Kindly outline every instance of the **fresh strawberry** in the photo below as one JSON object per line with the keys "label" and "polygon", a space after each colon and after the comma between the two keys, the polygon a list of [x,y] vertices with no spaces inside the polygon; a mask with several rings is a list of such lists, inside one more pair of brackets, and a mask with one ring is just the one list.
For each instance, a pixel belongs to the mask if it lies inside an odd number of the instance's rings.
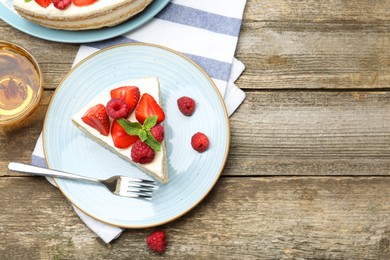
{"label": "fresh strawberry", "polygon": [[90,5],[96,2],[98,0],[72,0],[73,4],[77,6],[85,6]]}
{"label": "fresh strawberry", "polygon": [[143,94],[136,109],[135,114],[136,119],[142,124],[143,124],[146,118],[153,115],[157,116],[157,124],[162,122],[165,118],[165,113],[156,101],[152,96],[146,93],[144,94]]}
{"label": "fresh strawberry", "polygon": [[82,120],[83,122],[99,131],[102,135],[107,136],[109,133],[110,127],[110,123],[109,118],[107,114],[105,106],[101,104],[99,104],[94,106],[87,110],[87,112],[83,115]]}
{"label": "fresh strawberry", "polygon": [[140,138],[137,136],[133,136],[128,134],[124,129],[117,121],[118,120],[114,120],[112,124],[111,131],[112,140],[113,140],[115,147],[120,148],[126,148],[130,146],[136,142]]}
{"label": "fresh strawberry", "polygon": [[71,2],[71,0],[52,0],[53,4],[57,9],[62,10],[63,10],[69,6],[70,6]]}
{"label": "fresh strawberry", "polygon": [[133,111],[137,104],[140,98],[140,92],[138,87],[134,86],[123,86],[118,88],[117,88],[110,91],[111,98],[120,98],[126,101],[127,105],[128,104],[130,113]]}
{"label": "fresh strawberry", "polygon": [[36,3],[42,7],[46,8],[50,5],[52,1],[50,0],[35,0]]}

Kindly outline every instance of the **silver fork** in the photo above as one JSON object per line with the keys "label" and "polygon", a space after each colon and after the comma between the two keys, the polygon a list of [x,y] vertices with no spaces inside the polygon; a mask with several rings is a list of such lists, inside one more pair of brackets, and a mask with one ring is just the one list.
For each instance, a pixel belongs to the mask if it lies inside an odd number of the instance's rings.
{"label": "silver fork", "polygon": [[103,184],[106,188],[116,195],[133,198],[138,198],[151,199],[153,191],[157,188],[156,182],[149,180],[142,179],[123,176],[114,176],[110,178],[106,179],[98,179],[65,172],[22,163],[14,162],[9,162],[8,169],[13,171],[32,174],[41,176],[50,177],[73,179],[82,180]]}

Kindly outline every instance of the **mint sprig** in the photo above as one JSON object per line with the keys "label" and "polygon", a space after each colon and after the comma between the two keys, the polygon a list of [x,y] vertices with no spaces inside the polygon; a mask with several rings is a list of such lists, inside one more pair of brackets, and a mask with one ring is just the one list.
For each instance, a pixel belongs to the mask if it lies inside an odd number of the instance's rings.
{"label": "mint sprig", "polygon": [[129,135],[138,136],[142,142],[144,142],[149,146],[155,151],[160,151],[161,149],[161,145],[154,137],[150,131],[151,128],[156,125],[157,121],[157,116],[151,116],[147,118],[146,119],[142,125],[138,122],[131,122],[123,118],[118,119],[117,121]]}

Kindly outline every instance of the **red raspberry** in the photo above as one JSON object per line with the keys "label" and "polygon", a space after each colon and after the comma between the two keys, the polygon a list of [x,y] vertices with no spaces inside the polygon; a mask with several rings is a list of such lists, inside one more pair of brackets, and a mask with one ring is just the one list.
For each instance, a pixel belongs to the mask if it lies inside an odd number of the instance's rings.
{"label": "red raspberry", "polygon": [[166,235],[164,231],[158,230],[148,235],[146,239],[146,242],[149,248],[154,252],[159,253],[161,254],[165,252],[167,244],[166,237]]}
{"label": "red raspberry", "polygon": [[71,4],[71,0],[52,0],[53,4],[57,9],[62,10],[66,8]]}
{"label": "red raspberry", "polygon": [[177,100],[177,104],[179,109],[183,114],[187,116],[191,116],[193,113],[195,109],[196,105],[195,101],[191,98],[186,96],[183,96]]}
{"label": "red raspberry", "polygon": [[150,129],[151,132],[154,137],[157,141],[161,143],[164,139],[164,129],[162,125],[158,124],[156,125]]}
{"label": "red raspberry", "polygon": [[114,119],[125,118],[128,116],[130,111],[129,108],[128,104],[123,99],[117,98],[113,98],[106,104],[107,113],[110,117]]}
{"label": "red raspberry", "polygon": [[205,151],[208,148],[209,144],[209,140],[207,136],[204,133],[198,132],[192,136],[191,140],[191,144],[194,150],[195,150],[201,153]]}
{"label": "red raspberry", "polygon": [[140,140],[137,140],[133,145],[131,151],[131,157],[133,161],[137,163],[144,164],[151,162],[154,158],[155,157],[155,153],[154,150],[145,143]]}

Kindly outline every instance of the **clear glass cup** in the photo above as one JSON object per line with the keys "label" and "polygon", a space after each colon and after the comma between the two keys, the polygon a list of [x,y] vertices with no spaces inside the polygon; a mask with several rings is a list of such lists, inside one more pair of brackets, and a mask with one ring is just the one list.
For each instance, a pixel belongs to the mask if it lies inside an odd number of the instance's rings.
{"label": "clear glass cup", "polygon": [[41,70],[38,63],[28,51],[17,44],[5,41],[0,41],[0,126],[15,126],[15,125],[29,116],[39,104],[43,90],[43,80]]}

